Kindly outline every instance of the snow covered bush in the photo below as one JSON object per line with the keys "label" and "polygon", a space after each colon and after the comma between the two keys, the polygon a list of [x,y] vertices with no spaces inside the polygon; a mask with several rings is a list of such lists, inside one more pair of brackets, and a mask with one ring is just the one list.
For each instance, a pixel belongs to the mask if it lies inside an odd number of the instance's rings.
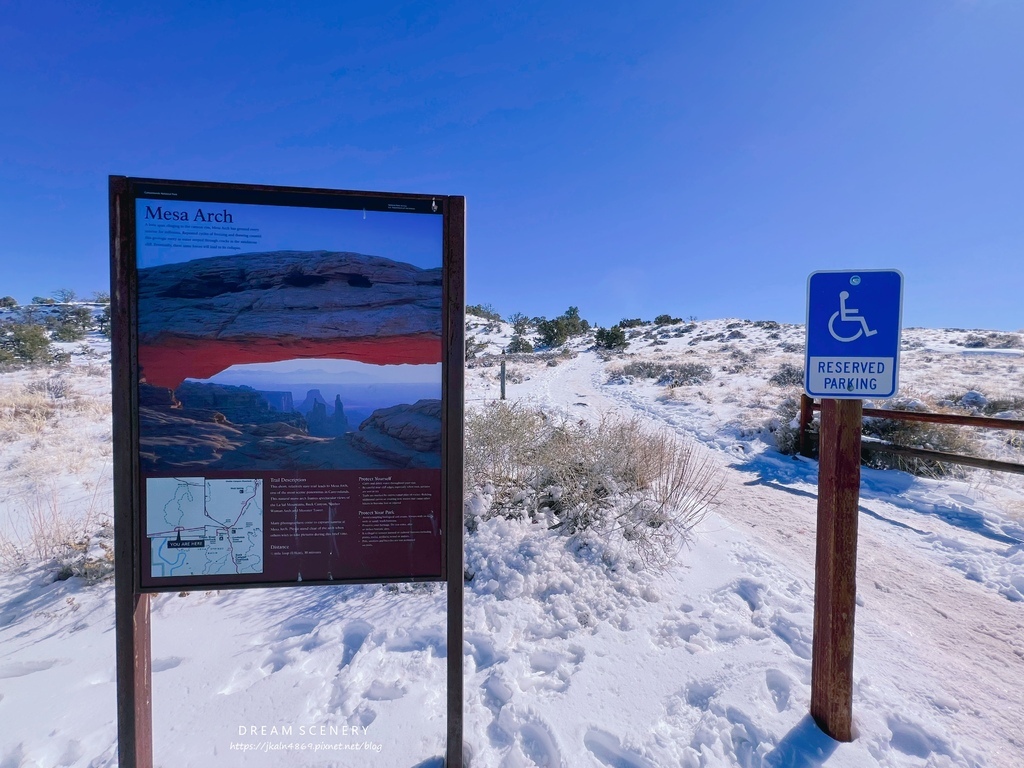
{"label": "snow covered bush", "polygon": [[713,373],[709,367],[700,363],[684,363],[680,365],[670,367],[659,379],[658,383],[666,386],[673,387],[705,384],[713,378]]}
{"label": "snow covered bush", "polygon": [[527,519],[574,537],[617,537],[633,546],[642,561],[654,566],[664,564],[713,504],[721,486],[718,469],[702,452],[668,432],[652,430],[639,420],[608,417],[594,423],[561,419],[521,405],[498,402],[467,415],[466,472],[469,530],[476,528],[472,518]]}
{"label": "snow covered bush", "polygon": [[622,373],[623,375],[641,378],[657,378],[663,375],[667,371],[667,366],[663,364],[647,360],[638,360],[631,362],[624,366]]}
{"label": "snow covered bush", "polygon": [[794,386],[802,386],[804,378],[804,370],[800,367],[791,363],[782,363],[777,371],[768,380],[770,384],[781,387]]}
{"label": "snow covered bush", "polygon": [[970,333],[961,341],[962,345],[967,348],[990,348],[1003,349],[1020,348],[1024,347],[1024,342],[1019,334],[1008,333],[990,332],[985,335]]}
{"label": "snow covered bush", "polygon": [[484,342],[479,342],[475,336],[466,335],[465,344],[465,356],[466,360],[471,360],[477,357],[477,355],[485,350],[488,345]]}
{"label": "snow covered bush", "polygon": [[[777,447],[780,452],[786,454],[795,454],[798,448],[800,400],[798,395],[792,395],[785,398],[778,406],[775,413],[769,420],[765,427],[773,435]],[[817,422],[812,422],[812,429],[816,432]]]}

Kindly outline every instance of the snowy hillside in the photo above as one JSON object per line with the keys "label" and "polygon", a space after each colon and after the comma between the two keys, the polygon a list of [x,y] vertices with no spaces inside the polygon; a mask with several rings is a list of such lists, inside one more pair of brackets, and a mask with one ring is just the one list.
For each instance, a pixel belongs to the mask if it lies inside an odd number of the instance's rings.
{"label": "snowy hillside", "polygon": [[[631,328],[625,352],[596,350],[591,333],[559,350],[507,355],[509,401],[583,423],[620,415],[693,441],[716,468],[723,486],[716,505],[665,569],[647,568],[622,538],[582,539],[524,520],[486,519],[486,493],[474,496],[468,511],[474,532],[466,536],[465,737],[476,767],[656,768],[710,766],[978,766],[1017,767],[1024,759],[1024,476],[966,469],[931,478],[867,467],[862,474],[854,708],[857,740],[840,745],[822,734],[809,718],[817,463],[778,452],[777,438],[786,441],[800,389],[804,330],[769,322],[718,320]],[[153,613],[155,755],[162,766],[369,766],[440,768],[444,749],[446,664],[454,659],[445,642],[445,596],[442,586],[373,586],[180,593],[156,596]],[[111,766],[116,762],[113,589],[109,576],[110,442],[108,348],[91,338],[64,369],[0,373],[0,641],[0,766]],[[900,406],[1024,418],[1024,334],[907,328],[903,333]],[[499,354],[513,336],[509,324],[469,317],[475,355],[467,364],[466,408],[482,409],[499,397]],[[979,456],[1024,464],[1024,432],[959,429],[940,436]],[[57,525],[88,531],[71,549],[45,545]]]}

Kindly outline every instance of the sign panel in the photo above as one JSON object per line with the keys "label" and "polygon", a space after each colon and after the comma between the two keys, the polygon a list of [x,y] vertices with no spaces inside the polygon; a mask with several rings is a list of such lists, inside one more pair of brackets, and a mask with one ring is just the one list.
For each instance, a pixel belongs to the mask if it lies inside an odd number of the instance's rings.
{"label": "sign panel", "polygon": [[[454,255],[445,252],[446,198],[128,179],[127,272],[123,281],[132,295],[130,334],[133,360],[137,579],[140,590],[445,579],[448,520],[443,442],[454,423],[446,385],[447,354],[444,329],[451,324],[448,275]],[[458,436],[461,440],[461,393],[457,393]]]}
{"label": "sign panel", "polygon": [[805,369],[805,391],[812,397],[840,399],[885,398],[893,396],[897,390],[902,304],[903,275],[897,270],[864,270],[860,271],[820,271],[810,274],[808,281]]}

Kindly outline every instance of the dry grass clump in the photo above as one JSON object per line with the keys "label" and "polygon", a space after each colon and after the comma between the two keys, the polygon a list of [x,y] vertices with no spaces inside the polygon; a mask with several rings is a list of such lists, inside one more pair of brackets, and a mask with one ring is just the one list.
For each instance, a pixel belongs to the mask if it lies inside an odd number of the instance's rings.
{"label": "dry grass clump", "polygon": [[12,442],[25,437],[38,437],[56,428],[62,417],[80,415],[90,418],[107,416],[111,409],[109,399],[96,397],[77,393],[71,380],[61,373],[46,375],[23,384],[14,382],[0,382],[0,442]]}
{"label": "dry grass clump", "polygon": [[57,411],[56,403],[44,394],[30,391],[26,386],[0,388],[0,440],[11,442],[25,435],[38,435],[52,422]]}
{"label": "dry grass clump", "polygon": [[[468,414],[466,436],[466,476],[468,495],[481,492],[489,501],[483,519],[496,516],[546,523],[547,527],[574,536],[619,536],[631,544],[644,562],[653,566],[664,565],[714,504],[722,483],[716,466],[692,444],[682,442],[670,432],[649,429],[640,420],[606,417],[595,423],[557,418],[526,406],[499,402]],[[472,533],[477,521],[471,517],[466,524]]]}
{"label": "dry grass clump", "polygon": [[0,523],[0,570],[15,570],[35,563],[50,564],[56,568],[58,580],[76,576],[97,581],[113,572],[112,523],[106,510],[101,508],[105,496],[102,483],[96,483],[84,509],[76,509],[63,498],[55,483],[37,492],[23,494],[21,498],[8,502],[8,515]]}

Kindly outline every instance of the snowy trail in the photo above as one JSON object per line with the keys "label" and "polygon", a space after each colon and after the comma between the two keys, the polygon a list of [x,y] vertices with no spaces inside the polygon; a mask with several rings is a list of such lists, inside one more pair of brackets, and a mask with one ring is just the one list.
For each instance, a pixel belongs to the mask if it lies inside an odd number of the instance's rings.
{"label": "snowy trail", "polygon": [[[870,470],[862,474],[854,708],[858,739],[841,745],[825,737],[808,717],[812,631],[816,463],[774,452],[759,430],[785,392],[767,385],[766,377],[794,355],[795,331],[726,321],[710,321],[691,331],[655,329],[633,343],[638,352],[606,363],[580,343],[572,355],[512,358],[509,398],[579,420],[610,414],[642,420],[702,443],[723,473],[722,505],[699,526],[675,565],[661,573],[643,569],[623,541],[574,540],[519,520],[487,519],[467,541],[464,663],[466,737],[476,768],[682,768],[826,766],[830,768],[1018,768],[1023,764],[1024,594],[1024,491],[1016,481],[974,474],[969,482]],[[445,646],[445,592],[438,587],[404,585],[209,592],[157,595],[153,611],[154,707],[158,764],[169,766],[379,766],[383,768],[441,768],[445,733],[444,689],[447,664],[459,656]],[[44,567],[0,579],[0,767],[115,766],[112,587],[58,580]],[[645,378],[610,384],[608,368],[636,360],[705,362],[715,373],[708,383],[671,389]],[[98,472],[110,426],[87,411],[68,429],[97,435],[90,459],[64,481],[75,499]],[[499,396],[494,359],[467,369],[467,404],[477,408]],[[22,483],[32,466],[52,466],[63,455],[43,456],[24,440],[5,477]],[[948,378],[937,331],[921,333],[928,375],[942,384]],[[231,745],[298,741],[300,727],[308,744],[350,751],[239,751]],[[983,363],[1007,381],[1010,363],[995,357]],[[1017,448],[999,437],[989,443],[1013,460]],[[739,330],[750,353],[723,345]],[[488,340],[492,352],[508,341],[507,328]],[[309,734],[308,728],[337,730],[337,735]],[[95,375],[75,387],[95,387]]]}
{"label": "snowy trail", "polygon": [[[971,531],[955,530],[955,539],[910,526],[902,520],[918,518],[913,501],[903,506],[877,498],[871,483],[887,484],[877,471],[867,470],[858,545],[858,601],[855,711],[860,714],[901,699],[944,711],[949,724],[893,719],[886,724],[899,742],[918,753],[950,752],[943,732],[965,732],[977,727],[977,719],[1008,748],[988,754],[994,765],[1019,766],[1024,743],[1018,728],[1024,717],[1024,700],[1016,688],[1005,683],[1007,675],[1018,680],[1024,672],[1024,613],[1020,605],[976,580],[964,578],[964,569],[937,561],[933,544],[936,538],[957,551],[985,560],[993,546],[990,538]],[[787,563],[813,597],[816,502],[816,463],[784,457],[746,456],[733,444],[723,446],[720,433],[688,420],[689,405],[666,406],[627,387],[606,386],[604,366],[591,357],[582,355],[559,366],[532,391],[525,391],[523,400],[557,406],[570,413],[590,417],[603,413],[642,414],[652,422],[712,445],[725,468],[720,519],[756,541],[767,557]],[[997,544],[995,558],[1015,555],[1012,539]],[[876,651],[894,647],[909,649],[901,659],[887,659]],[[723,524],[711,519],[707,526]]]}

